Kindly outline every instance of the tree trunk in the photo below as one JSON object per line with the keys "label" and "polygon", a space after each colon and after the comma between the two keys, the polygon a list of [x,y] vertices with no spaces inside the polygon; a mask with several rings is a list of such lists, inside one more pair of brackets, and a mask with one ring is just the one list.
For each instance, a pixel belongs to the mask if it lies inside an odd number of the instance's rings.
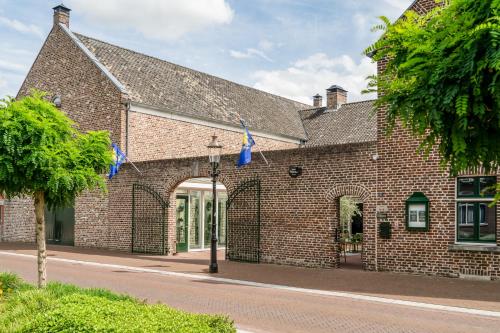
{"label": "tree trunk", "polygon": [[34,200],[36,223],[36,236],[38,260],[38,285],[40,289],[46,286],[46,280],[47,276],[46,269],[46,252],[45,229],[44,209],[45,207],[44,192],[37,191],[34,195],[35,202]]}

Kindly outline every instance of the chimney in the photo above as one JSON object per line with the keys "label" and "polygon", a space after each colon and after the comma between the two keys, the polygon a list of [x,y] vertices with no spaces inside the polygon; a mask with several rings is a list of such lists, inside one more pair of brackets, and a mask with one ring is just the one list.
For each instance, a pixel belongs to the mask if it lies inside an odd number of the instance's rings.
{"label": "chimney", "polygon": [[318,94],[317,93],[314,97],[313,95],[313,106],[316,107],[321,107],[322,105],[322,96]]}
{"label": "chimney", "polygon": [[347,101],[347,91],[341,87],[337,85],[333,85],[327,89],[327,109],[331,109],[335,110],[341,107],[341,105],[346,103]]}
{"label": "chimney", "polygon": [[66,7],[62,4],[59,5],[53,8],[54,11],[53,18],[54,25],[59,25],[57,24],[61,23],[65,25],[69,28],[69,23],[70,11],[72,10]]}

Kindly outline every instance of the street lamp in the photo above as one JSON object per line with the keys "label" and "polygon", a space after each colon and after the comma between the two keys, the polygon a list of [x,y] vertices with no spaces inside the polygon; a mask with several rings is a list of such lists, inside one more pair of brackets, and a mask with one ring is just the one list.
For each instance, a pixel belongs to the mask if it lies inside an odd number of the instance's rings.
{"label": "street lamp", "polygon": [[211,167],[210,174],[212,178],[213,187],[212,208],[212,217],[211,240],[211,253],[209,269],[209,273],[218,273],[217,254],[217,244],[216,221],[216,213],[217,197],[216,188],[217,178],[219,174],[218,166],[219,167],[221,151],[223,147],[217,140],[217,136],[213,134],[212,140],[208,146],[207,146],[209,154],[209,160]]}

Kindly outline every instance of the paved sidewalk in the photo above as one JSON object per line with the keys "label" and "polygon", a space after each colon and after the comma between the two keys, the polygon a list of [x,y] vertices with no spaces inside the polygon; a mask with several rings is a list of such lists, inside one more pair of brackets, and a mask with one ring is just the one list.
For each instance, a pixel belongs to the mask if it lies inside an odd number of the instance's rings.
{"label": "paved sidewalk", "polygon": [[[328,291],[344,292],[418,302],[495,311],[500,311],[500,281],[473,281],[457,279],[363,271],[352,269],[313,269],[265,264],[251,264],[225,261],[222,250],[219,254],[219,273],[217,277],[304,288],[316,289]],[[209,252],[194,252],[181,254],[174,256],[160,256],[138,255],[111,251],[60,246],[49,246],[49,257],[127,266],[148,269],[194,274],[207,274]],[[0,251],[5,251],[32,255],[36,254],[34,244],[6,243],[0,243]],[[48,265],[48,273],[50,278],[51,264]]]}

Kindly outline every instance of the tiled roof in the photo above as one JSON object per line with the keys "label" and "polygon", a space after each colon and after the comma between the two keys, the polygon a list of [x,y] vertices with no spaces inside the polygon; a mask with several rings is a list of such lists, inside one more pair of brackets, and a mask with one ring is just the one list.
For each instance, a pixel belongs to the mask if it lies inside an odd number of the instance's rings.
{"label": "tiled roof", "polygon": [[132,101],[141,104],[161,109],[177,114],[212,120],[228,124],[239,126],[239,118],[242,117],[247,123],[249,128],[271,134],[276,134],[298,139],[306,139],[305,131],[298,111],[310,106],[232,82],[207,74],[97,40],[79,34],[75,34],[78,38],[113,75],[124,85]]}
{"label": "tiled roof", "polygon": [[376,116],[374,112],[374,101],[364,101],[360,102],[348,103],[342,105],[338,110],[329,110],[325,107],[307,109],[300,112],[308,138],[306,143],[306,147],[352,143],[369,142],[376,141],[377,131]]}

